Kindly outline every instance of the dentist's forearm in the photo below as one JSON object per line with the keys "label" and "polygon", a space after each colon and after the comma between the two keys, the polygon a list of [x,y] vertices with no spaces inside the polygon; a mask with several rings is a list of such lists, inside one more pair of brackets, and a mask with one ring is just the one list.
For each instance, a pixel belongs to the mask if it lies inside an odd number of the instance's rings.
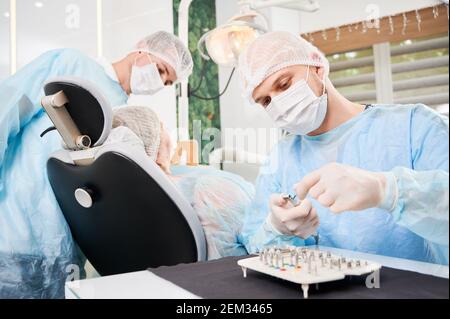
{"label": "dentist's forearm", "polygon": [[418,235],[431,242],[442,245],[449,245],[449,173],[443,170],[421,171],[414,171],[410,169],[398,167],[387,173],[383,173],[386,181],[385,190],[386,188],[385,196],[379,207],[387,210],[392,213],[397,223],[402,226],[407,228]]}

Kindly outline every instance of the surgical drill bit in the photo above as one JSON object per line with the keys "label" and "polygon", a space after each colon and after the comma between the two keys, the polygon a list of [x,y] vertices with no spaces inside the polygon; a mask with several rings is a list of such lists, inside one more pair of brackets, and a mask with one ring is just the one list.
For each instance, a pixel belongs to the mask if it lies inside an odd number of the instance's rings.
{"label": "surgical drill bit", "polygon": [[283,264],[280,266],[280,262],[283,263],[282,257],[282,254],[280,250],[278,249],[276,252],[276,268],[282,268],[283,266]]}
{"label": "surgical drill bit", "polygon": [[308,273],[311,274],[312,268],[312,263],[310,257],[308,260]]}
{"label": "surgical drill bit", "polygon": [[319,243],[320,237],[318,232],[314,234],[313,237],[315,241],[316,245],[317,250],[319,247]]}
{"label": "surgical drill bit", "polygon": [[294,266],[294,262],[295,254],[296,254],[294,250],[291,250],[290,253],[290,265],[291,267]]}
{"label": "surgical drill bit", "polygon": [[304,249],[302,251],[302,256],[305,261],[307,261],[308,257],[307,251],[308,250]]}
{"label": "surgical drill bit", "polygon": [[271,248],[269,252],[270,262],[270,264],[273,268],[274,266],[275,249],[273,248]]}
{"label": "surgical drill bit", "polygon": [[301,258],[301,252],[300,248],[296,248],[296,250],[297,258]]}

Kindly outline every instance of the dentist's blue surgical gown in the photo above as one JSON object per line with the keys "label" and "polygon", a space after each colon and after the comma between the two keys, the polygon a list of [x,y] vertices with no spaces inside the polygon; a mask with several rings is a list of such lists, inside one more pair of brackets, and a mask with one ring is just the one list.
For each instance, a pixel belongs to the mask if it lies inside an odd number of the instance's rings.
{"label": "dentist's blue surgical gown", "polygon": [[314,243],[311,237],[305,241],[296,237],[282,235],[272,228],[266,220],[269,213],[269,198],[272,193],[284,193],[293,194],[293,187],[307,174],[331,162],[336,162],[375,172],[394,172],[398,186],[398,202],[392,211],[374,208],[358,212],[351,212],[335,215],[312,199],[313,206],[317,209],[320,220],[318,232],[320,239],[320,245],[369,253],[443,264],[448,264],[449,250],[449,127],[448,118],[442,116],[423,105],[411,105],[405,106],[393,105],[387,106],[377,105],[331,131],[319,136],[291,136],[280,142],[261,171],[257,182],[256,197],[247,211],[247,215],[240,241],[245,245],[248,252],[254,253],[269,245],[306,245]]}
{"label": "dentist's blue surgical gown", "polygon": [[64,283],[67,278],[76,278],[80,264],[80,259],[73,241],[68,227],[55,199],[47,178],[46,163],[50,154],[61,148],[61,139],[56,132],[50,133],[42,138],[38,137],[45,129],[53,125],[40,106],[40,101],[43,96],[43,84],[52,77],[61,76],[77,76],[95,84],[113,106],[125,104],[128,98],[118,82],[107,75],[103,67],[77,50],[69,49],[49,51],[41,56],[0,84],[0,298],[64,298]]}

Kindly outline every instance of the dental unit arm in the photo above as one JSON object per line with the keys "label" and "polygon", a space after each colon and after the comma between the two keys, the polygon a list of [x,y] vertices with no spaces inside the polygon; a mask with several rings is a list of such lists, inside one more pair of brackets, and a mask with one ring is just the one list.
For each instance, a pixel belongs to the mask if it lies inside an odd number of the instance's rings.
{"label": "dental unit arm", "polygon": [[[55,94],[43,97],[41,101],[42,106],[60,134],[68,148],[74,150],[88,149],[91,145],[91,140],[89,136],[81,134],[71,117],[66,108],[66,105],[69,101],[63,91],[60,91]],[[45,135],[44,133],[41,137]]]}

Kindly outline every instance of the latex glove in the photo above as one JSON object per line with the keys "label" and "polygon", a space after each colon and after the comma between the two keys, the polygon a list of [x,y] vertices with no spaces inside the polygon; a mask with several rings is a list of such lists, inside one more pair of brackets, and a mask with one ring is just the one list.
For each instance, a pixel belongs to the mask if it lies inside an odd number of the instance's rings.
{"label": "latex glove", "polygon": [[300,199],[305,198],[308,194],[322,205],[328,208],[335,213],[340,213],[346,211],[357,211],[380,206],[384,199],[386,191],[386,178],[384,174],[371,172],[345,165],[336,163],[328,164],[304,177],[295,187],[295,191]]}
{"label": "latex glove", "polygon": [[319,219],[316,211],[309,200],[303,200],[296,208],[279,194],[275,194],[271,196],[270,203],[271,212],[268,219],[269,223],[278,231],[282,234],[286,235],[295,236],[305,239],[314,234],[319,225]]}

